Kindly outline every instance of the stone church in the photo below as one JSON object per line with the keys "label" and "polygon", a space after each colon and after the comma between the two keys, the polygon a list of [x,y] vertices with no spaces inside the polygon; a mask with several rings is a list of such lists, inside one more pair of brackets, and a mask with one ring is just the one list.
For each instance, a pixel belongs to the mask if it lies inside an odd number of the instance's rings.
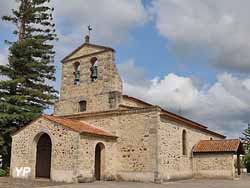
{"label": "stone church", "polygon": [[84,44],[65,57],[62,61],[62,70],[60,100],[56,103],[53,115],[42,115],[12,135],[11,176],[15,178],[48,178],[53,181],[64,182],[78,182],[82,180],[111,180],[153,182],[160,183],[171,180],[196,177],[235,178],[240,172],[236,167],[240,160],[235,160],[235,156],[239,156],[243,151],[239,140],[226,140],[225,136],[210,130],[205,126],[191,120],[168,111],[156,105],[150,104],[134,97],[123,94],[123,85],[115,63],[115,49],[90,43],[87,35]]}

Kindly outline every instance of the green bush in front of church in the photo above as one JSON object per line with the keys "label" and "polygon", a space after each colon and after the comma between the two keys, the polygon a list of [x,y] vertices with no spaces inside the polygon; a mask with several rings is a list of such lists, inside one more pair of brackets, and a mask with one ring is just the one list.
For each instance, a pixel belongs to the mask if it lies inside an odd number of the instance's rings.
{"label": "green bush in front of church", "polygon": [[245,155],[244,158],[244,166],[246,167],[247,171],[247,173],[250,173],[250,154],[249,153]]}

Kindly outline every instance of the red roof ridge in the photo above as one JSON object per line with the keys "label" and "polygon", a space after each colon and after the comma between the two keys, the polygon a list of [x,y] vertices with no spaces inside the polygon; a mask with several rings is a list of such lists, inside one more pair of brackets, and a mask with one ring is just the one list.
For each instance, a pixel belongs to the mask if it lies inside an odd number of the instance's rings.
{"label": "red roof ridge", "polygon": [[[164,109],[165,108],[163,108],[159,106],[159,108],[160,108],[162,112],[161,115],[166,115],[178,120],[179,120],[188,124],[189,125],[194,126],[192,127],[197,128],[203,131],[211,133],[223,138],[227,138],[224,135],[217,133],[213,131],[211,131],[207,129],[208,127],[194,121],[184,117],[177,114]],[[156,106],[156,105],[151,104],[135,97],[133,97],[128,95],[124,95],[122,96],[136,101],[137,101],[149,106],[149,107]]]}
{"label": "red roof ridge", "polygon": [[61,117],[57,116],[53,116],[45,114],[44,114],[40,117],[43,117],[50,121],[56,122],[57,123],[61,125],[71,129],[77,132],[81,133],[85,133],[97,135],[111,137],[117,137],[100,129],[92,126],[85,122],[80,121],[66,118]]}
{"label": "red roof ridge", "polygon": [[242,144],[240,140],[238,139],[223,139],[221,140],[200,140],[198,144],[195,145],[193,149],[193,153],[211,153],[226,152],[237,152],[244,153],[243,149],[242,148]]}
{"label": "red roof ridge", "polygon": [[180,118],[184,120],[190,122],[188,123],[193,123],[197,126],[201,127],[205,129],[209,128],[208,127],[203,125],[199,123],[184,117],[172,112],[166,110],[162,108],[161,109],[163,113],[163,115],[166,114],[174,116],[178,118]]}
{"label": "red roof ridge", "polygon": [[233,139],[219,139],[207,140],[204,139],[199,141],[240,141],[241,143],[240,139],[234,138],[236,139],[231,138]]}
{"label": "red roof ridge", "polygon": [[[206,128],[207,128],[207,127],[199,123],[193,121],[177,114],[169,111],[161,107],[160,107],[163,112],[173,115],[186,120],[194,123],[201,127]],[[156,106],[154,105],[149,103],[135,97],[130,96],[128,95],[124,95],[122,96],[130,99],[135,100],[142,103],[147,105],[150,106]]]}
{"label": "red roof ridge", "polygon": [[101,115],[111,115],[115,114],[130,113],[137,113],[144,112],[148,110],[152,110],[154,109],[155,111],[156,107],[157,106],[154,106],[150,107],[135,108],[127,109],[122,109],[106,110],[102,111],[88,112],[83,112],[74,114],[64,115],[60,115],[57,117],[64,117],[72,119],[94,115],[94,116]]}
{"label": "red roof ridge", "polygon": [[135,97],[127,95],[121,95],[124,97],[135,101],[145,104],[143,105],[152,106],[156,106],[154,105],[149,103],[141,99],[139,99]]}
{"label": "red roof ridge", "polygon": [[122,107],[132,109],[141,109],[143,107],[136,107],[122,104],[120,104],[119,107]]}

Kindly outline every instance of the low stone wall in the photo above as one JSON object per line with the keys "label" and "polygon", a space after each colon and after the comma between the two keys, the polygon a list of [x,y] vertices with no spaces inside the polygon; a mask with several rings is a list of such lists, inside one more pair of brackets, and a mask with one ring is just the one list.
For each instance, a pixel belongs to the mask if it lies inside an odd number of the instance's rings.
{"label": "low stone wall", "polygon": [[219,178],[228,179],[234,179],[235,177],[235,169],[234,165],[233,154],[229,153],[211,154],[212,153],[204,154],[206,153],[202,154],[194,154],[193,159],[193,165],[194,177],[197,178],[214,178],[221,179]]}

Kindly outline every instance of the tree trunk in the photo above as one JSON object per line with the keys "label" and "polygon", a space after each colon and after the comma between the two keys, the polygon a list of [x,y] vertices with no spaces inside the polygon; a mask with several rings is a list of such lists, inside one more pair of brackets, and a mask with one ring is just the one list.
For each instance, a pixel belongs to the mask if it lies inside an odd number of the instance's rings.
{"label": "tree trunk", "polygon": [[25,38],[26,26],[26,12],[28,8],[29,5],[30,7],[29,2],[29,0],[23,0],[21,1],[20,10],[21,15],[20,18],[20,22],[18,37],[19,41],[23,40]]}

